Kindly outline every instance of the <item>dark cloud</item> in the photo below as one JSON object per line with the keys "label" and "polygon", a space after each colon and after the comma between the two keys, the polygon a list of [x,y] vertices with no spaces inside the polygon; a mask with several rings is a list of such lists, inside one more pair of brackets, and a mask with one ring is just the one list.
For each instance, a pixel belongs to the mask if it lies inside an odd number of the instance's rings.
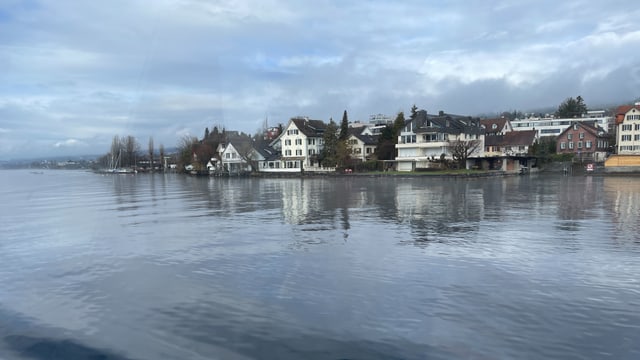
{"label": "dark cloud", "polygon": [[470,114],[555,106],[568,96],[583,95],[589,104],[614,103],[636,97],[640,90],[640,65],[636,61],[640,35],[635,25],[640,11],[629,8],[627,1],[577,1],[562,3],[547,1],[508,1],[431,3],[422,1],[391,2],[358,0],[339,4],[328,0],[308,4],[284,0],[241,0],[225,3],[201,0],[175,0],[159,3],[119,0],[107,3],[43,0],[30,2],[4,1],[0,15],[0,132],[0,158],[39,155],[65,151],[104,152],[114,134],[132,134],[144,142],[152,135],[156,144],[174,145],[185,131],[197,136],[213,124],[253,133],[266,117],[270,123],[285,122],[293,115],[307,115],[319,119],[340,118],[346,108],[351,120],[366,120],[369,114],[406,112],[412,103],[431,111],[442,110]]}

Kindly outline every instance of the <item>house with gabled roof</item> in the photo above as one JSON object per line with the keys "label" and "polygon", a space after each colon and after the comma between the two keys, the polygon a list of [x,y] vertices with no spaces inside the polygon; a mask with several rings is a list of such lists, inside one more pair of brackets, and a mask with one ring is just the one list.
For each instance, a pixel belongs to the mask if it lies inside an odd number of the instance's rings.
{"label": "house with gabled roof", "polygon": [[485,135],[484,142],[484,151],[482,165],[483,169],[494,170],[500,170],[510,172],[527,172],[534,158],[530,154],[530,148],[536,143],[538,136],[536,130],[523,130],[521,131],[511,131],[498,135]]}
{"label": "house with gabled roof", "polygon": [[[436,167],[440,159],[453,160],[452,151],[452,145],[456,142],[477,142],[477,145],[469,156],[470,158],[482,156],[484,146],[484,132],[480,125],[480,120],[472,117],[449,114],[440,111],[438,115],[429,114],[424,110],[419,110],[414,118],[407,121],[398,138],[396,148],[398,152],[395,162],[398,171],[411,171],[422,168]],[[470,166],[469,162],[466,166]]]}
{"label": "house with gabled roof", "polygon": [[576,159],[582,162],[602,162],[606,159],[608,147],[608,138],[605,129],[599,126],[594,126],[584,122],[574,122],[558,135],[556,143],[556,152],[559,154],[574,154]]}
{"label": "house with gabled roof", "polygon": [[371,159],[371,158],[375,152],[378,142],[378,135],[369,135],[371,133],[361,128],[349,128],[349,135],[347,139],[347,144],[351,151],[351,155],[352,159],[358,160],[363,162]]}
{"label": "house with gabled roof", "polygon": [[640,102],[633,105],[623,106],[619,107],[616,112],[616,121],[617,131],[616,135],[617,141],[617,154],[622,155],[640,155]]}
{"label": "house with gabled roof", "polygon": [[280,148],[281,154],[282,167],[290,169],[303,169],[319,166],[319,156],[323,148],[323,137],[326,125],[322,120],[313,120],[306,117],[296,117],[291,119],[284,129],[281,135],[276,140]]}
{"label": "house with gabled roof", "polygon": [[227,140],[218,146],[218,151],[222,169],[224,173],[234,175],[246,173],[255,170],[252,162],[255,155],[255,150],[253,147],[253,140],[248,136],[244,135],[233,135],[227,136]]}
{"label": "house with gabled roof", "polygon": [[502,118],[482,119],[480,121],[480,126],[485,132],[485,136],[498,135],[502,135],[508,132],[514,131],[508,118],[500,117]]}
{"label": "house with gabled roof", "polygon": [[605,163],[605,170],[609,172],[627,172],[629,171],[640,172],[640,102],[637,102],[633,105],[628,105],[620,106],[616,111],[615,123],[616,125],[616,155],[609,156]]}

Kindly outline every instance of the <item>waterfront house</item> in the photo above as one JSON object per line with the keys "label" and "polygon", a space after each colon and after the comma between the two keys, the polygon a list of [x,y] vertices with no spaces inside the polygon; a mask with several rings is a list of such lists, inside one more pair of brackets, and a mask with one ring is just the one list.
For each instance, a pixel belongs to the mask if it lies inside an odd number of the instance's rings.
{"label": "waterfront house", "polygon": [[599,126],[594,126],[584,122],[574,122],[558,135],[556,146],[556,152],[559,154],[574,154],[574,159],[583,162],[602,162],[606,160],[608,145],[608,138],[605,130]]}
{"label": "waterfront house", "polygon": [[[398,154],[395,160],[398,171],[410,171],[435,167],[439,167],[442,160],[453,160],[452,151],[454,143],[464,142],[473,145],[473,151],[469,154],[469,158],[482,156],[484,145],[484,132],[480,125],[480,120],[469,117],[444,113],[440,111],[438,115],[432,115],[423,110],[419,110],[414,118],[406,122],[398,137],[396,147]],[[466,166],[470,166],[469,161]]]}
{"label": "waterfront house", "polygon": [[259,161],[259,155],[254,148],[252,139],[248,136],[228,136],[226,142],[218,147],[219,155],[223,171],[228,174],[235,175],[250,172],[256,168],[256,162]]}
{"label": "waterfront house", "polygon": [[636,103],[635,105],[629,106],[620,106],[616,112],[616,121],[617,131],[616,135],[617,141],[617,154],[622,155],[640,155],[640,103]]}
{"label": "waterfront house", "polygon": [[482,168],[492,170],[499,170],[511,172],[521,172],[528,171],[533,160],[530,154],[530,149],[535,143],[537,139],[537,131],[533,130],[528,130],[524,131],[511,131],[498,135],[485,135],[484,142],[485,147],[482,161]]}
{"label": "waterfront house", "polygon": [[275,141],[278,145],[280,149],[283,168],[296,169],[307,169],[319,167],[319,156],[323,148],[323,137],[326,126],[324,122],[320,120],[312,120],[307,117],[296,117],[291,119],[284,129],[282,133]]}
{"label": "waterfront house", "polygon": [[616,150],[617,154],[606,159],[605,166],[607,172],[640,172],[640,101],[632,105],[620,106],[616,111],[615,124],[616,122],[616,137],[617,141]]}
{"label": "waterfront house", "polygon": [[371,159],[376,149],[378,141],[378,137],[370,134],[370,132],[365,128],[349,128],[349,136],[347,139],[347,143],[351,151],[352,159],[364,162]]}

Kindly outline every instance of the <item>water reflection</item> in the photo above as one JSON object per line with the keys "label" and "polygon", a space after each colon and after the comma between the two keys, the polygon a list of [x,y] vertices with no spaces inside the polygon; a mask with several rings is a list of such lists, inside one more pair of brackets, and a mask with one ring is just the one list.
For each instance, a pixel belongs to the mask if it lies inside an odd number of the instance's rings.
{"label": "water reflection", "polygon": [[617,239],[618,241],[640,243],[640,182],[638,178],[616,177],[608,177],[603,179],[603,191],[605,208],[607,209],[608,218],[614,226],[614,231],[613,238]]}
{"label": "water reflection", "polygon": [[3,179],[30,194],[0,191],[0,224],[3,228],[0,251],[0,351],[21,358],[43,358],[43,349],[62,352],[66,357],[133,358],[438,358],[585,358],[608,353],[614,358],[638,358],[640,273],[638,242],[640,178],[533,176],[481,179],[335,177],[296,179],[215,179],[165,175],[106,177],[77,173],[43,176],[28,186],[20,173],[2,174]]}

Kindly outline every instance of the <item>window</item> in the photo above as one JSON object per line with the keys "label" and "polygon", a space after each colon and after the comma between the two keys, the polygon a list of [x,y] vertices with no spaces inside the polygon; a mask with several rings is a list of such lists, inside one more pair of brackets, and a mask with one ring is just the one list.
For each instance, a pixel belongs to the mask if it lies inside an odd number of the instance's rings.
{"label": "window", "polygon": [[569,149],[573,149],[574,147],[574,142],[569,142]]}
{"label": "window", "polygon": [[622,131],[628,131],[632,130],[632,125],[630,124],[625,124],[623,125],[622,126]]}
{"label": "window", "polygon": [[498,125],[497,127],[497,124],[493,123],[495,124],[492,124],[492,129],[495,129],[493,130],[497,129]]}
{"label": "window", "polygon": [[566,147],[567,143],[565,142],[561,142],[560,147],[560,148],[564,150],[565,148],[566,150]]}
{"label": "window", "polygon": [[635,136],[634,134],[634,141],[639,141],[640,139],[640,134],[636,134]]}
{"label": "window", "polygon": [[297,135],[299,133],[298,130],[299,129],[293,129],[291,130],[287,130],[287,135]]}
{"label": "window", "polygon": [[635,130],[637,131],[640,130],[640,124],[635,124],[634,129]]}
{"label": "window", "polygon": [[578,130],[578,124],[574,124],[573,127],[574,130]]}
{"label": "window", "polygon": [[631,141],[631,135],[622,135],[621,137],[621,141]]}
{"label": "window", "polygon": [[581,141],[580,140],[577,144],[578,149],[582,149],[583,145],[583,142]]}
{"label": "window", "polygon": [[285,150],[285,156],[291,156],[291,152],[292,154],[291,150]]}
{"label": "window", "polygon": [[308,145],[315,145],[315,139],[309,138],[308,141]]}
{"label": "window", "polygon": [[572,133],[568,133],[570,134],[567,134],[567,138],[568,140],[572,140]]}
{"label": "window", "polygon": [[580,132],[579,135],[579,139],[584,139],[584,132]]}
{"label": "window", "polygon": [[296,151],[296,155],[298,156],[302,155],[302,151],[301,149],[297,149]]}
{"label": "window", "polygon": [[286,139],[285,142],[285,146],[289,146],[291,145],[291,141],[290,139]]}
{"label": "window", "polygon": [[308,155],[314,155],[315,151],[314,149],[309,149],[308,151]]}
{"label": "window", "polygon": [[366,154],[370,154],[371,152],[371,148],[367,147],[366,150]]}
{"label": "window", "polygon": [[592,141],[586,141],[585,146],[588,150],[589,149],[592,147]]}
{"label": "window", "polygon": [[298,145],[302,145],[302,139],[295,139],[295,144]]}

